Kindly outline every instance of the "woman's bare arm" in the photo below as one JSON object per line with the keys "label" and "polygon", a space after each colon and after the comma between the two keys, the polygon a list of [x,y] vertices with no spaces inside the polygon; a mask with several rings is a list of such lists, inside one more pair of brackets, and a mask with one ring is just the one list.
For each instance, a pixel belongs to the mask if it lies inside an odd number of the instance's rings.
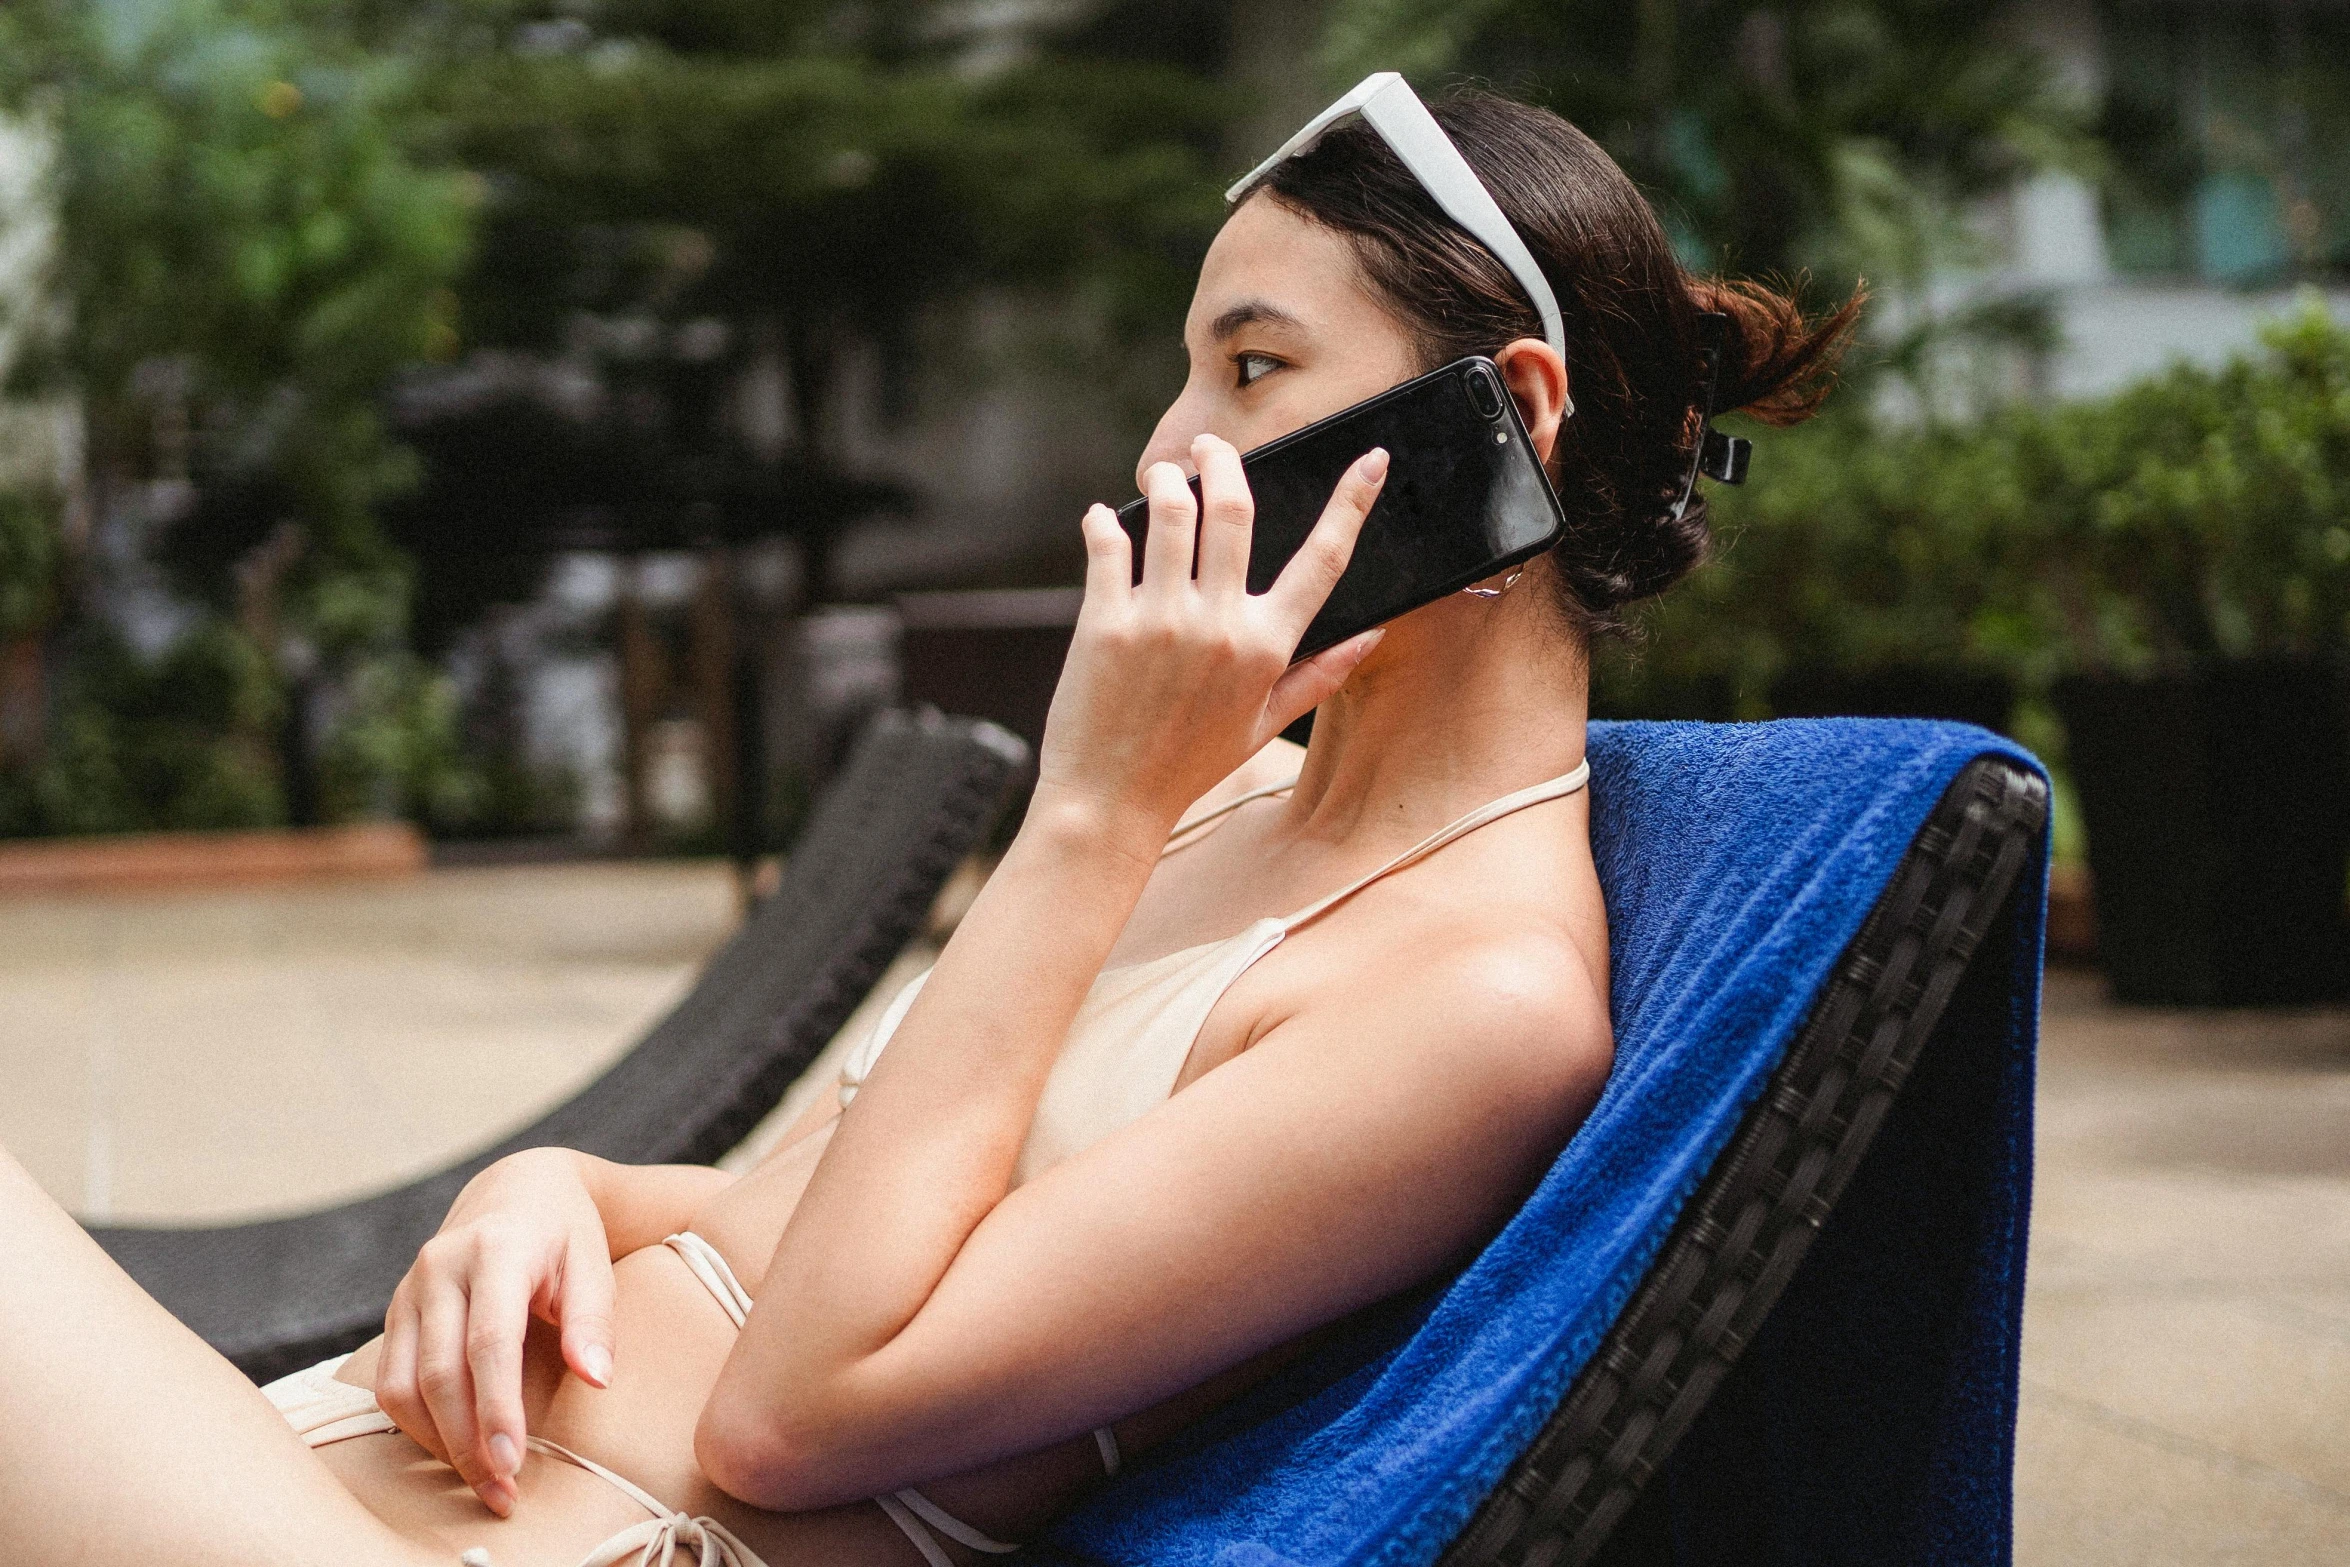
{"label": "woman's bare arm", "polygon": [[[785,1509],[819,1506],[967,1470],[1064,1439],[1156,1403],[1258,1353],[1425,1278],[1475,1246],[1506,1218],[1595,1100],[1609,1063],[1606,1007],[1564,937],[1494,925],[1403,964],[1382,953],[1312,1012],[1290,1019],[1147,1115],[994,1204],[903,1326],[875,1349],[847,1361],[827,1359],[803,1282],[772,1274],[705,1416],[703,1463],[716,1481],[749,1502]],[[714,1420],[738,1421],[742,1450],[710,1449]]]}
{"label": "woman's bare arm", "polygon": [[543,1150],[552,1153],[567,1153],[578,1162],[580,1178],[604,1224],[607,1257],[616,1260],[688,1227],[695,1212],[738,1179],[734,1174],[705,1165],[631,1166],[565,1150]]}
{"label": "woman's bare arm", "polygon": [[[1045,1080],[1077,1008],[1128,919],[1178,813],[1336,687],[1377,638],[1375,632],[1292,667],[1287,655],[1336,580],[1386,469],[1380,452],[1351,469],[1318,527],[1267,595],[1245,590],[1251,515],[1236,450],[1208,436],[1194,445],[1207,505],[1202,519],[1181,470],[1159,463],[1147,475],[1151,514],[1142,583],[1134,585],[1127,539],[1105,507],[1087,514],[1088,593],[1048,724],[1037,787],[1025,826],[956,933],[851,1110],[840,1118],[767,1268],[762,1304],[787,1301],[793,1350],[754,1373],[723,1376],[699,1424],[698,1453],[711,1478],[750,1499],[781,1495],[766,1477],[795,1467],[777,1404],[829,1401],[913,1322],[976,1229],[1003,1199]],[[737,1363],[762,1358],[738,1344]]]}

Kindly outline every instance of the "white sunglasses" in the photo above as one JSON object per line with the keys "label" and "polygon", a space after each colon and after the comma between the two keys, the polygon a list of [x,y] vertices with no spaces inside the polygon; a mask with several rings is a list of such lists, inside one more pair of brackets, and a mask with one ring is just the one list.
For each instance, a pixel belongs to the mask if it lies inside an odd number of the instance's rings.
{"label": "white sunglasses", "polygon": [[[1350,115],[1359,115],[1399,157],[1409,171],[1453,220],[1505,265],[1526,292],[1542,320],[1545,340],[1565,360],[1563,325],[1555,294],[1526,245],[1467,161],[1401,75],[1390,71],[1371,74],[1317,116],[1224,194],[1228,205],[1237,205],[1286,160],[1310,150],[1329,129]],[[1730,484],[1744,483],[1751,449],[1745,440],[1724,435],[1711,427],[1726,317],[1708,311],[1699,320],[1705,379],[1701,432],[1689,472],[1670,514],[1677,518],[1685,514],[1699,475]],[[1563,399],[1562,419],[1575,413],[1571,397]]]}
{"label": "white sunglasses", "polygon": [[[1226,203],[1236,206],[1286,160],[1309,150],[1335,123],[1358,114],[1394,152],[1443,211],[1505,265],[1526,292],[1542,320],[1545,340],[1565,360],[1563,325],[1555,294],[1525,243],[1462,154],[1401,75],[1390,71],[1373,73],[1315,117],[1271,156],[1226,191]],[[1570,417],[1574,410],[1570,400],[1561,412]]]}

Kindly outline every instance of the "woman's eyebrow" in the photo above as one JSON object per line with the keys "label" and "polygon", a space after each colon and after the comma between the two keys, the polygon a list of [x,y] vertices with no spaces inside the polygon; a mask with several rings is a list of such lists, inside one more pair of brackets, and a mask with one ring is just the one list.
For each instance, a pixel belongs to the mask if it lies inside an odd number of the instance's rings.
{"label": "woman's eyebrow", "polygon": [[1277,306],[1262,300],[1244,300],[1230,307],[1216,317],[1210,324],[1211,340],[1222,341],[1245,327],[1255,325],[1303,331],[1305,325],[1301,319]]}

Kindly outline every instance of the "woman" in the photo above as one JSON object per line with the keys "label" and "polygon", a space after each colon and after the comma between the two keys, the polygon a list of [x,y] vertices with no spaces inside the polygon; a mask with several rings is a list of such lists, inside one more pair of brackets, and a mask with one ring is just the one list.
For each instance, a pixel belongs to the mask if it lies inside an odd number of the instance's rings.
{"label": "woman", "polygon": [[[1088,590],[1022,830],[924,984],[896,1002],[834,1095],[753,1173],[621,1168],[551,1149],[503,1160],[469,1186],[400,1288],[376,1344],[259,1394],[135,1289],[10,1161],[0,1169],[0,1495],[15,1562],[552,1566],[687,1557],[740,1564],[970,1562],[1028,1536],[1123,1461],[1234,1393],[1314,1330],[1468,1257],[1514,1209],[1594,1102],[1610,1067],[1606,930],[1581,787],[1588,639],[1618,606],[1670,584],[1704,552],[1704,503],[1681,504],[1703,415],[1695,313],[1730,315],[1719,403],[1787,423],[1815,407],[1858,300],[1814,325],[1776,293],[1687,277],[1639,193],[1590,141],[1549,113],[1472,95],[1436,115],[1532,252],[1562,306],[1563,358],[1508,269],[1448,219],[1375,133],[1353,125],[1273,168],[1209,249],[1185,329],[1192,369],[1139,465],[1151,517],[1137,586],[1126,539],[1105,507],[1087,514]],[[1244,592],[1250,511],[1237,453],[1469,352],[1494,357],[1564,501],[1571,527],[1549,557],[1290,667],[1287,654],[1335,579],[1385,473],[1378,451],[1350,469],[1307,547],[1266,595]],[[1273,738],[1318,706],[1310,750]]]}

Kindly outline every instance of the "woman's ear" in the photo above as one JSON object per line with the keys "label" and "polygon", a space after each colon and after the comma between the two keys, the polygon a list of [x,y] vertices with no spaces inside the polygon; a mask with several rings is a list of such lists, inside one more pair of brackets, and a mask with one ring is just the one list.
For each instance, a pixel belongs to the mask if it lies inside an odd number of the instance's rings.
{"label": "woman's ear", "polygon": [[1563,420],[1571,413],[1567,371],[1562,359],[1543,339],[1520,338],[1495,351],[1493,359],[1512,395],[1539,460],[1549,463]]}

